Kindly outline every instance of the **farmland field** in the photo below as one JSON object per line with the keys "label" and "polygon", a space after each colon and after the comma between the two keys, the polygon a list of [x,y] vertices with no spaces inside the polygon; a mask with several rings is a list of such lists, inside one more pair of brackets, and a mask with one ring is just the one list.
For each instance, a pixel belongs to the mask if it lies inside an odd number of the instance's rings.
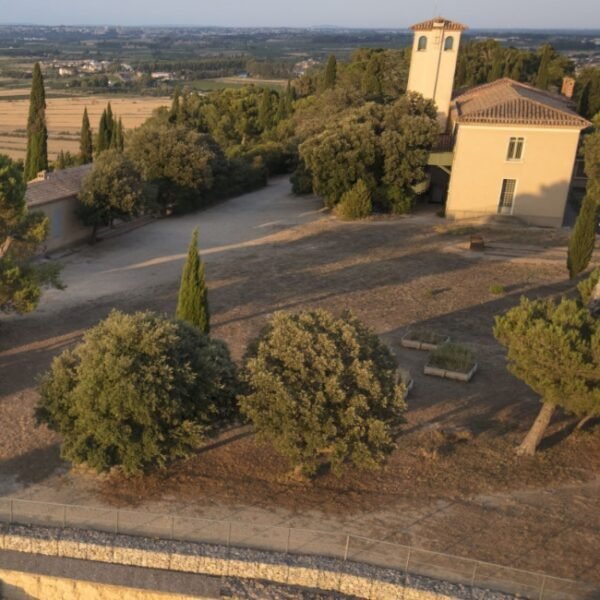
{"label": "farmland field", "polygon": [[[168,97],[141,97],[79,96],[55,98],[51,96],[47,100],[47,119],[49,134],[49,157],[52,161],[61,150],[77,152],[79,147],[79,133],[84,108],[87,107],[92,128],[96,130],[102,112],[110,100],[115,116],[122,118],[126,129],[137,127],[149,117],[154,109],[171,103]],[[3,99],[0,95],[0,153],[4,153],[16,159],[24,158],[26,146],[26,127],[29,104],[28,99]],[[21,89],[12,91],[15,95],[24,93]],[[3,95],[8,95],[8,90],[3,90]]]}

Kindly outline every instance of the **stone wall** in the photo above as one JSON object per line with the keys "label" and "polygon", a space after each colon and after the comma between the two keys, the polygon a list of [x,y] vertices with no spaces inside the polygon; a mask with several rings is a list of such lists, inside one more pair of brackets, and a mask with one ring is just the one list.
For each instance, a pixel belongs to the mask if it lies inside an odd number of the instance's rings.
{"label": "stone wall", "polygon": [[368,599],[387,600],[439,600],[480,598],[506,600],[511,596],[412,576],[406,582],[403,574],[396,571],[320,557],[298,556],[199,544],[157,540],[98,532],[24,527],[20,526],[0,526],[0,550],[67,558],[215,576],[264,580],[285,585],[333,591]]}

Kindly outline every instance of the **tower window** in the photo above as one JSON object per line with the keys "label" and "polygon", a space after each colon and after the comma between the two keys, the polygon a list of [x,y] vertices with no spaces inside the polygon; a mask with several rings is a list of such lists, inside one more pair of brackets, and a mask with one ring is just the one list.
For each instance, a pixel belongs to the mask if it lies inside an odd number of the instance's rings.
{"label": "tower window", "polygon": [[524,142],[524,138],[520,137],[511,137],[509,143],[507,155],[507,160],[514,161],[521,160],[523,155]]}
{"label": "tower window", "polygon": [[427,48],[427,37],[425,36],[421,36],[418,41],[418,51],[425,51]]}
{"label": "tower window", "polygon": [[444,49],[445,51],[449,51],[453,50],[454,44],[454,39],[451,35],[445,39],[444,45]]}

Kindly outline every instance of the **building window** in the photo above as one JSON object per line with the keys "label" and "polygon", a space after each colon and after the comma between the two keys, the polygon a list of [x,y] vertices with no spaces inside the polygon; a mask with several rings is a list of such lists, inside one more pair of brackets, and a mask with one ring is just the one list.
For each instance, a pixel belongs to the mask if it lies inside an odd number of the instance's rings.
{"label": "building window", "polygon": [[425,36],[421,36],[418,41],[418,51],[425,51],[427,48],[427,37]]}
{"label": "building window", "polygon": [[521,160],[523,155],[524,142],[524,138],[520,137],[511,137],[509,143],[508,151],[507,156],[507,160]]}
{"label": "building window", "polygon": [[516,180],[512,179],[504,179],[502,183],[501,196],[500,194],[499,211],[497,211],[501,214],[510,214],[512,211],[514,201],[516,185]]}
{"label": "building window", "polygon": [[445,39],[444,45],[444,49],[445,51],[449,51],[453,50],[454,42],[454,38],[451,36]]}

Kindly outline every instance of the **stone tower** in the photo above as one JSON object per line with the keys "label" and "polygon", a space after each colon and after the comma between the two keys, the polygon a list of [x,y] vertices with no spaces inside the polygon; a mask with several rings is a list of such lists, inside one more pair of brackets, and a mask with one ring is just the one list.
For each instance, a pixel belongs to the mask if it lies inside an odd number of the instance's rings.
{"label": "stone tower", "polygon": [[434,100],[437,106],[439,123],[442,131],[446,129],[452,96],[458,53],[460,45],[461,35],[468,27],[448,20],[439,17],[410,27],[414,33],[414,42],[407,90],[418,92],[428,99]]}

